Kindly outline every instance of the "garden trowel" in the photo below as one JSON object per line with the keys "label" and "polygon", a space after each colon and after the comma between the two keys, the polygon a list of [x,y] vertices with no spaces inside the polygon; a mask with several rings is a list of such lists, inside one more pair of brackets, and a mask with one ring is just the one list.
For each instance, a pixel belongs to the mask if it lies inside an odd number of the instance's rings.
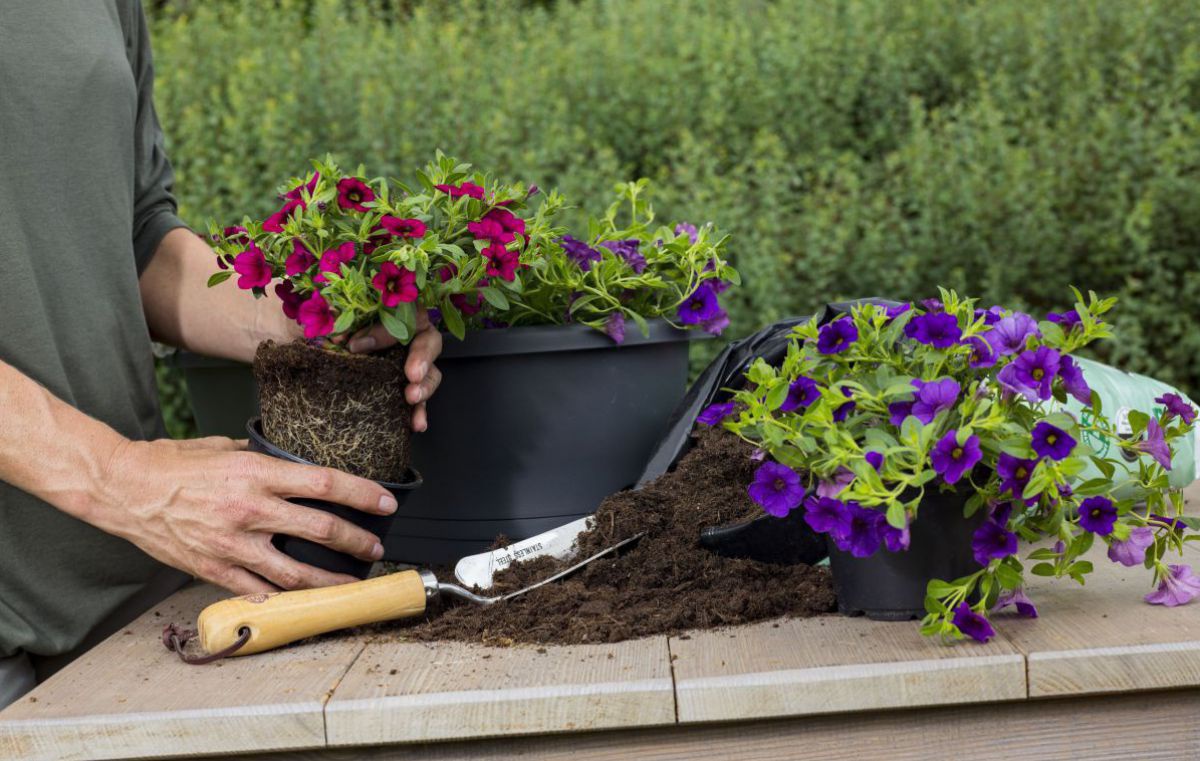
{"label": "garden trowel", "polygon": [[246,595],[213,603],[199,614],[197,632],[181,632],[173,626],[164,631],[164,645],[180,652],[190,636],[199,635],[201,647],[210,655],[183,658],[189,662],[208,662],[218,657],[259,653],[312,636],[350,627],[420,616],[437,606],[447,596],[479,605],[489,605],[511,599],[572,574],[596,560],[610,555],[637,542],[644,534],[637,534],[604,549],[536,583],[510,593],[491,597],[478,595],[469,588],[490,589],[495,574],[515,561],[548,556],[565,559],[573,553],[576,536],[590,526],[587,517],[498,550],[462,558],[455,573],[464,586],[442,582],[428,569],[406,570],[357,582],[322,588]]}

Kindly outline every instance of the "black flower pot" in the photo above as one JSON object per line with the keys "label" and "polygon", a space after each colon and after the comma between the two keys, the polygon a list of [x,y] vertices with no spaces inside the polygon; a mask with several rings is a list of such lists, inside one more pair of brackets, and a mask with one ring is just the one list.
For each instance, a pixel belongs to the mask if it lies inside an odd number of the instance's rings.
{"label": "black flower pot", "polygon": [[[362,579],[368,576],[373,563],[331,549],[323,545],[284,534],[276,534],[272,541],[277,548],[287,555],[299,561],[331,572],[347,574]],[[321,500],[296,498],[288,501],[330,513],[382,538],[386,537],[396,514],[386,516],[368,513],[342,505]],[[258,418],[253,418],[244,426],[249,438],[249,450],[296,463],[313,464],[278,448],[263,437]],[[423,484],[420,474],[411,469],[404,483],[376,482],[392,493],[401,508],[415,490]]]}
{"label": "black flower pot", "polygon": [[636,482],[686,388],[688,373],[688,338],[697,337],[656,319],[645,338],[631,323],[624,344],[617,345],[602,333],[582,325],[523,327],[474,332],[461,342],[448,337],[438,365],[444,375],[441,387],[429,403],[430,431],[415,438],[413,465],[430,480],[427,486],[400,507],[385,545],[387,559],[438,565],[487,549],[498,535],[520,540],[594,512],[603,498]]}
{"label": "black flower pot", "polygon": [[935,489],[928,489],[918,511],[918,517],[910,526],[910,546],[907,551],[892,553],[882,547],[870,557],[858,558],[837,549],[831,539],[828,544],[831,570],[840,613],[851,616],[863,615],[873,620],[898,621],[922,618],[926,614],[924,603],[928,580],[935,579],[950,581],[974,572],[981,566],[974,559],[971,545],[972,535],[985,519],[985,510],[979,510],[970,518],[965,518],[962,512],[970,491],[940,492]]}

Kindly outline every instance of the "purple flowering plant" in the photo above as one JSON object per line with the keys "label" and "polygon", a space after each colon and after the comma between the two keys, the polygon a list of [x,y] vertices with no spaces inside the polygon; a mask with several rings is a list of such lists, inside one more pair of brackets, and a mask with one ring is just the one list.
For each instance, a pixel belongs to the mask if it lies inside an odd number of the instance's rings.
{"label": "purple flowering plant", "polygon": [[[962,492],[966,517],[985,511],[971,545],[978,569],[962,578],[928,580],[924,634],[985,640],[992,636],[989,614],[1005,607],[1036,618],[1036,607],[1026,592],[1026,574],[1084,580],[1094,567],[1082,557],[1098,540],[1107,544],[1112,561],[1150,569],[1157,588],[1146,601],[1175,606],[1200,595],[1200,578],[1165,558],[1200,536],[1188,532],[1197,522],[1182,516],[1182,495],[1168,484],[1172,441],[1190,432],[1196,411],[1180,397],[1162,400],[1157,417],[1136,410],[1129,415],[1132,437],[1118,436],[1071,354],[1111,333],[1103,318],[1116,301],[1076,292],[1071,318],[1038,320],[1027,314],[998,308],[977,309],[975,301],[944,290],[940,298],[889,308],[866,303],[822,326],[815,321],[797,327],[779,368],[759,359],[746,372],[747,385],[722,406],[708,410],[705,422],[720,423],[767,454],[748,493],[773,516],[801,509],[808,525],[853,557],[908,550],[910,524],[920,519],[921,501],[929,489]],[[1108,438],[1118,446],[1103,456],[1089,447],[1084,434]],[[1069,396],[1084,405],[1083,423],[1064,409]],[[1021,543],[1038,543],[1024,561],[1018,557]]]}

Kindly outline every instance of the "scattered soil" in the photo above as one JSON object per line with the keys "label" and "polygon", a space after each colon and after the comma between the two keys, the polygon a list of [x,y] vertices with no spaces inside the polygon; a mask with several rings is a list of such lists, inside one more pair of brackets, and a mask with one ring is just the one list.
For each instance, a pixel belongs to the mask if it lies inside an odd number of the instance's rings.
{"label": "scattered soil", "polygon": [[263,433],[275,446],[313,463],[379,481],[403,482],[410,462],[412,409],[403,396],[406,383],[402,368],[407,351],[399,346],[368,356],[325,350],[300,341],[283,344],[267,341],[258,346],[253,367],[259,389]]}
{"label": "scattered soil", "polygon": [[[717,556],[697,545],[700,528],[743,520],[761,514],[745,493],[755,467],[749,446],[724,430],[704,430],[676,469],[638,491],[624,491],[605,499],[596,514],[596,528],[579,537],[580,559],[640,532],[647,532],[637,545],[616,557],[597,560],[577,574],[507,602],[484,608],[463,603],[431,614],[425,622],[413,626],[389,625],[380,632],[390,637],[425,640],[454,639],[494,644],[615,642],[638,637],[744,623],[781,616],[804,617],[833,610],[835,600],[827,569],[800,565],[776,565]],[[497,576],[496,584],[487,594],[510,592],[549,576],[572,562],[545,557],[514,565]],[[438,578],[452,576],[443,569]]]}

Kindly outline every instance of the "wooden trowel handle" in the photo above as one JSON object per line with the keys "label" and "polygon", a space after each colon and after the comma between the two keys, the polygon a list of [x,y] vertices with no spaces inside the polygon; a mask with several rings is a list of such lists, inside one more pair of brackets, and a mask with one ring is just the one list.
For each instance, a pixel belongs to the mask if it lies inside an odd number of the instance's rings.
{"label": "wooden trowel handle", "polygon": [[205,608],[198,617],[198,631],[203,649],[211,654],[234,644],[244,627],[250,630],[249,640],[233,655],[248,655],[271,649],[308,637],[340,629],[371,623],[419,616],[426,610],[426,583],[419,571],[408,570],[363,581],[315,589],[255,594],[220,601]]}

